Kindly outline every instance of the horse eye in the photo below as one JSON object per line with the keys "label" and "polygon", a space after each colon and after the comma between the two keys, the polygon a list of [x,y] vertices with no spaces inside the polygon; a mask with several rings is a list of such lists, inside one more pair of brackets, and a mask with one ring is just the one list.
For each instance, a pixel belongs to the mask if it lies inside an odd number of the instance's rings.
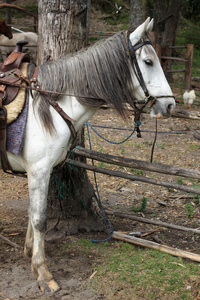
{"label": "horse eye", "polygon": [[152,66],[153,65],[153,61],[150,59],[146,59],[145,62],[147,65]]}

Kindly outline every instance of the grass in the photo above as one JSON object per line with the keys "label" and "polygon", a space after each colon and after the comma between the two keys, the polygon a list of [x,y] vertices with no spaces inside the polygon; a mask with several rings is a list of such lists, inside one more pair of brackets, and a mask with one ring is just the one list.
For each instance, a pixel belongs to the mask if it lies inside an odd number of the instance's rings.
{"label": "grass", "polygon": [[129,300],[138,297],[145,300],[157,299],[178,300],[185,299],[189,300],[196,299],[200,296],[200,290],[198,287],[198,295],[194,295],[194,284],[199,281],[199,277],[200,265],[191,261],[189,262],[179,257],[175,257],[157,250],[142,248],[123,242],[117,242],[93,243],[89,240],[84,238],[78,239],[61,246],[58,255],[63,255],[68,252],[77,251],[92,258],[92,268],[95,273],[94,277],[88,281],[88,288],[92,290],[95,294],[99,294],[107,299],[125,299]]}
{"label": "grass", "polygon": [[124,296],[128,295],[128,299],[132,299],[136,296],[142,297],[144,299],[194,299],[192,292],[192,288],[187,290],[187,287],[192,285],[198,279],[199,267],[197,264],[192,263],[188,263],[181,258],[172,256],[156,250],[148,249],[140,249],[126,243],[120,242],[115,247],[108,245],[105,247],[97,245],[95,246],[101,249],[101,256],[94,264],[94,271],[98,271],[90,283],[93,288],[99,291],[110,299],[115,295],[119,295],[121,299],[125,299]]}
{"label": "grass", "polygon": [[187,150],[191,150],[195,151],[199,149],[200,149],[200,145],[198,144],[190,144],[189,146],[188,144]]}

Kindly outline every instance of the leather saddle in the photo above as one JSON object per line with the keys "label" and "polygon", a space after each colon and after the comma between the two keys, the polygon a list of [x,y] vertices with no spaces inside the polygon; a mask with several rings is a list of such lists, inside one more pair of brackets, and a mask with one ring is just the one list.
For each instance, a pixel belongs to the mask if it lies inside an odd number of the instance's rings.
{"label": "leather saddle", "polygon": [[20,67],[23,62],[30,63],[30,58],[29,54],[22,52],[23,46],[29,42],[23,40],[18,42],[15,47],[13,51],[0,66],[0,153],[2,169],[5,171],[8,170],[12,170],[10,163],[9,163],[6,151],[6,139],[7,117],[7,111],[5,106],[12,102],[16,96],[18,92],[20,87],[15,85],[21,84],[24,79],[21,73]]}

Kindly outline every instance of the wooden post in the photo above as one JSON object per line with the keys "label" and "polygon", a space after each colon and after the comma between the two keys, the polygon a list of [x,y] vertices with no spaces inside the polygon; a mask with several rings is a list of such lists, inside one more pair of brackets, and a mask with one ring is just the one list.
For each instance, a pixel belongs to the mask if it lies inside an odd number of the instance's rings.
{"label": "wooden post", "polygon": [[188,44],[187,47],[186,57],[186,61],[185,78],[185,87],[187,91],[188,89],[188,92],[191,88],[191,83],[192,69],[193,53],[194,45],[192,44]]}
{"label": "wooden post", "polygon": [[161,64],[161,46],[158,44],[156,44],[154,48],[155,48],[155,50]]}
{"label": "wooden post", "polygon": [[164,72],[166,77],[167,75],[168,63],[168,59],[162,58],[163,57],[169,57],[169,45],[165,45],[161,46],[161,53],[162,57],[161,55],[162,61],[162,65],[161,63]]}

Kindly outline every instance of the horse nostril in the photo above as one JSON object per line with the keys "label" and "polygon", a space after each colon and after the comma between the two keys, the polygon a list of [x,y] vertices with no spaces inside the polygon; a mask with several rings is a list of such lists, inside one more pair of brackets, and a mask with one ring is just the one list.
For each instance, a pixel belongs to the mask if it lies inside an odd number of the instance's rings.
{"label": "horse nostril", "polygon": [[172,104],[168,104],[168,107],[167,108],[169,112],[172,112],[174,107],[174,105]]}

